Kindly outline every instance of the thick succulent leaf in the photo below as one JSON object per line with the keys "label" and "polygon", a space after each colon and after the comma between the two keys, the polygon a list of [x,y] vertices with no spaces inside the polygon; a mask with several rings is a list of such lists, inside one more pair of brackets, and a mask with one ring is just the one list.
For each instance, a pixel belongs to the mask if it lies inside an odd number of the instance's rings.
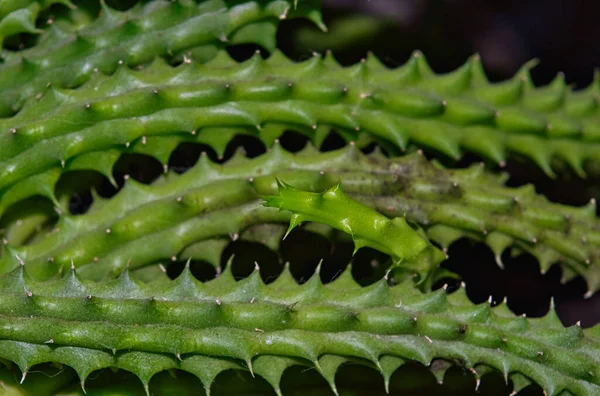
{"label": "thick succulent leaf", "polygon": [[[301,360],[274,356],[258,356],[254,362],[254,378],[244,367],[237,367],[220,372],[215,380],[208,389],[203,389],[202,382],[193,374],[173,369],[160,372],[152,377],[148,389],[151,395],[203,395],[209,393],[213,395],[263,395],[275,393],[279,395],[305,395],[308,391],[312,395],[330,396],[334,394],[330,386],[310,364]],[[86,381],[84,391],[71,368],[58,364],[60,371],[47,365],[37,366],[35,372],[29,372],[23,384],[19,384],[21,377],[20,370],[14,365],[8,368],[0,365],[0,383],[9,396],[82,396],[86,395],[105,396],[143,396],[147,394],[140,380],[131,372],[114,368],[93,373]],[[381,384],[381,379],[373,369],[367,369],[355,360],[346,359],[341,370],[336,373],[336,387],[340,395],[351,396],[383,394],[384,390]],[[413,364],[404,368],[404,372],[394,372],[394,380],[388,393],[399,395],[407,395],[406,388],[416,388],[431,378],[427,370]],[[263,364],[273,364],[285,371],[280,383],[272,384],[270,380],[278,374],[272,367],[269,373],[262,371]],[[55,388],[70,380],[72,384],[63,387],[56,393]],[[402,359],[387,357],[381,359],[384,363]],[[39,381],[43,376],[52,381]],[[218,364],[219,359],[212,357],[212,361]],[[433,365],[438,366],[440,361],[434,361]],[[42,368],[48,373],[37,371]]]}
{"label": "thick succulent leaf", "polygon": [[[439,225],[446,226],[446,232],[431,229],[430,235],[443,246],[461,235],[490,238],[489,242],[498,251],[493,235],[499,234],[534,253],[546,265],[561,259],[578,273],[587,276],[590,290],[596,290],[600,284],[594,270],[599,262],[600,230],[592,206],[577,208],[550,203],[530,188],[505,188],[500,178],[488,174],[479,165],[463,170],[447,170],[433,165],[417,154],[395,159],[387,159],[376,154],[365,156],[355,146],[327,153],[316,153],[310,148],[293,156],[276,144],[267,154],[249,160],[240,155],[222,165],[213,164],[204,154],[195,166],[182,175],[168,173],[151,185],[144,185],[129,178],[120,192],[110,200],[97,200],[86,214],[76,216],[63,214],[57,223],[56,231],[25,246],[6,245],[0,263],[4,273],[24,261],[32,275],[49,278],[62,268],[67,270],[73,262],[85,278],[95,279],[116,276],[127,266],[135,268],[165,260],[191,258],[189,253],[182,254],[187,247],[201,241],[218,237],[230,238],[254,224],[290,222],[291,214],[261,207],[261,196],[277,194],[276,178],[308,191],[321,192],[339,182],[350,197],[390,217],[402,217],[427,229]],[[28,187],[16,187],[20,194],[25,194]]]}
{"label": "thick succulent leaf", "polygon": [[[54,24],[41,35],[38,45],[26,50],[14,52],[3,51],[4,62],[0,67],[0,89],[3,93],[0,103],[0,115],[7,116],[18,110],[26,99],[44,93],[49,85],[59,88],[79,86],[97,73],[112,74],[121,64],[133,67],[142,65],[157,56],[172,57],[200,46],[213,45],[222,48],[229,43],[246,43],[250,40],[266,46],[268,50],[274,50],[274,33],[279,20],[304,16],[322,26],[318,9],[319,0],[304,0],[297,2],[290,0],[240,0],[172,1],[154,0],[122,12],[110,8],[103,3],[100,16],[92,22],[77,29],[61,24]],[[29,9],[16,10],[20,17],[18,21],[30,22],[32,17],[24,15]],[[5,19],[0,24],[7,23],[12,21]],[[5,18],[11,18],[13,12]]]}
{"label": "thick succulent leaf", "polygon": [[[384,279],[368,287],[361,287],[345,275],[330,285],[322,285],[318,273],[303,285],[291,284],[288,275],[268,285],[263,284],[258,271],[238,283],[228,270],[212,282],[199,283],[187,269],[175,281],[146,284],[133,281],[126,270],[118,279],[105,283],[82,283],[73,270],[62,279],[46,282],[32,281],[20,267],[0,280],[0,356],[17,364],[24,374],[37,363],[57,362],[74,368],[83,384],[91,372],[106,367],[117,367],[135,373],[145,387],[156,373],[175,368],[193,373],[208,388],[221,371],[240,367],[263,377],[275,387],[288,366],[303,362],[312,366],[335,388],[335,373],[340,364],[349,361],[371,365],[387,378],[406,358],[428,365],[435,359],[444,359],[472,368],[482,365],[500,370],[506,377],[515,372],[538,384],[551,396],[564,391],[582,395],[600,391],[597,328],[584,331],[578,325],[565,329],[553,310],[541,319],[529,319],[514,315],[503,305],[493,308],[487,303],[473,306],[462,289],[448,297],[443,289],[424,295],[409,281],[391,288]],[[436,364],[437,372],[444,367]]]}
{"label": "thick succulent leaf", "polygon": [[368,206],[353,200],[343,192],[339,183],[322,193],[314,193],[299,190],[277,179],[279,195],[265,197],[266,201],[264,205],[290,211],[292,215],[290,224],[284,238],[296,227],[307,221],[323,223],[351,235],[355,246],[354,253],[362,247],[370,247],[391,256],[394,264],[394,269],[400,269],[412,275],[417,274],[420,278],[419,282],[429,288],[432,282],[432,276],[439,264],[444,258],[444,254],[429,243],[428,239],[409,225],[403,217],[388,218],[379,213]]}
{"label": "thick succulent leaf", "polygon": [[[305,221],[320,222],[331,226],[352,235],[357,248],[364,246],[369,246],[392,256],[398,261],[414,257],[423,251],[427,246],[427,242],[401,218],[391,220],[370,208],[351,199],[343,191],[339,183],[322,193],[312,193],[299,190],[277,179],[278,183],[278,195],[265,197],[265,206],[288,210],[293,213],[292,219],[286,235],[287,236],[291,230]],[[401,245],[398,241],[402,241]]]}
{"label": "thick succulent leaf", "polygon": [[[124,152],[139,150],[151,154],[150,141],[157,136],[172,136],[177,141],[203,141],[205,135],[212,135],[214,144],[224,147],[229,137],[211,129],[233,128],[256,134],[269,145],[273,138],[273,129],[263,130],[263,125],[272,123],[303,129],[316,138],[319,125],[333,126],[358,138],[367,134],[402,148],[409,142],[458,158],[463,148],[503,164],[507,150],[529,157],[551,174],[550,160],[557,155],[574,165],[573,160],[597,159],[595,107],[584,116],[579,114],[564,115],[580,125],[575,134],[557,136],[511,124],[521,122],[514,114],[505,123],[471,117],[461,124],[445,114],[455,98],[471,95],[478,79],[470,76],[479,69],[475,60],[450,76],[423,76],[420,56],[398,70],[376,69],[368,62],[360,64],[362,80],[353,78],[353,68],[341,68],[332,61],[318,57],[298,64],[284,61],[276,54],[266,61],[259,56],[239,65],[222,54],[205,67],[190,61],[174,68],[158,61],[150,67],[134,71],[122,65],[109,77],[97,73],[90,83],[77,89],[62,89],[53,84],[41,97],[30,99],[16,116],[0,120],[0,165],[7,170],[0,177],[0,190],[4,191],[11,186],[59,164],[64,166],[70,158],[92,151],[114,149]],[[470,70],[463,85],[446,87],[452,75]],[[157,149],[156,156],[162,160],[169,155]],[[548,124],[548,113],[536,115]],[[518,110],[520,95],[511,106]],[[506,111],[494,108],[493,117]],[[556,112],[567,112],[561,107]]]}

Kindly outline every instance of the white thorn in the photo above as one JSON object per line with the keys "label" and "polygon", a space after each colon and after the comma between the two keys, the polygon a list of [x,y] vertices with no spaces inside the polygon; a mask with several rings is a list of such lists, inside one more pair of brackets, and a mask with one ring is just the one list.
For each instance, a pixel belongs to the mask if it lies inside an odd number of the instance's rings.
{"label": "white thorn", "polygon": [[389,275],[391,271],[391,269],[388,269],[385,274],[384,277],[384,278],[387,282],[389,279]]}

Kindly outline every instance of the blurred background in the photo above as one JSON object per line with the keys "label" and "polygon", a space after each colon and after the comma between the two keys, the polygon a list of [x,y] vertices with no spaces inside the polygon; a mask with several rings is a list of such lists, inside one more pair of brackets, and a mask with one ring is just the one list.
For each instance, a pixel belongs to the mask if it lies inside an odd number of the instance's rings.
{"label": "blurred background", "polygon": [[[450,71],[460,65],[473,53],[479,53],[492,80],[504,79],[514,74],[523,63],[538,57],[540,64],[533,73],[534,79],[541,84],[549,82],[558,72],[564,72],[568,82],[583,86],[591,83],[594,67],[600,66],[600,25],[597,18],[600,12],[600,2],[593,0],[362,0],[323,0],[325,21],[329,27],[329,34],[320,34],[316,29],[304,28],[296,35],[283,31],[281,36],[293,37],[294,42],[281,43],[292,46],[297,55],[332,49],[342,62],[354,63],[370,49],[390,65],[401,65],[415,48],[422,50],[438,72]],[[295,26],[303,24],[295,20]]]}

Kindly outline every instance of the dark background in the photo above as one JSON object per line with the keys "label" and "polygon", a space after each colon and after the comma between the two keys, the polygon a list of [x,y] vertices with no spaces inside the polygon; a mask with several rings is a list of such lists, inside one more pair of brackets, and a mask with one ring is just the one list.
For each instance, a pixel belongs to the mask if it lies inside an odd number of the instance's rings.
{"label": "dark background", "polygon": [[[598,21],[600,2],[591,0],[323,0],[325,21],[331,28],[332,22],[351,14],[358,14],[371,17],[379,22],[381,30],[360,42],[355,42],[339,51],[340,59],[345,62],[356,62],[368,50],[372,50],[387,62],[393,64],[402,64],[415,48],[423,51],[438,72],[450,71],[464,62],[468,56],[476,52],[480,54],[491,79],[496,80],[510,77],[523,63],[538,57],[541,62],[532,74],[537,83],[547,83],[559,72],[564,72],[568,82],[581,86],[591,83],[594,67],[600,66],[600,25]],[[320,51],[317,41],[314,49]]]}

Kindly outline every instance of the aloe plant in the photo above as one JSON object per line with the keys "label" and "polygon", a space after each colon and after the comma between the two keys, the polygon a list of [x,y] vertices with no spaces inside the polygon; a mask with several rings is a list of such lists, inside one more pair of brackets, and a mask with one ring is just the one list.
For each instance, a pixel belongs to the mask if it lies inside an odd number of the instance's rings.
{"label": "aloe plant", "polygon": [[[534,87],[527,64],[513,79],[500,83],[489,82],[477,55],[451,74],[436,75],[418,51],[400,68],[389,69],[371,54],[355,66],[342,67],[329,52],[297,63],[276,49],[275,36],[279,21],[293,17],[309,19],[324,31],[317,0],[266,0],[146,1],[121,12],[103,3],[23,0],[0,5],[0,39],[26,32],[36,36],[32,48],[4,47],[0,67],[0,319],[0,390],[11,395],[75,395],[91,389],[99,394],[237,393],[256,394],[370,394],[369,372],[379,373],[381,391],[400,393],[393,374],[418,361],[442,384],[454,365],[466,370],[476,379],[476,391],[488,373],[498,373],[514,393],[536,384],[548,395],[592,395],[600,393],[599,328],[564,327],[553,308],[541,319],[515,315],[505,304],[472,303],[462,283],[456,292],[440,285],[460,276],[443,267],[451,243],[465,237],[489,245],[500,267],[505,249],[532,254],[545,272],[558,261],[564,282],[581,275],[587,284],[587,297],[600,288],[600,228],[593,199],[583,208],[553,203],[535,191],[534,186],[506,187],[506,175],[493,171],[517,154],[552,178],[562,170],[551,165],[562,160],[580,177],[589,176],[583,161],[598,161],[600,78],[583,91],[572,91],[561,76],[545,87]],[[233,260],[223,261],[231,240],[261,242],[281,260],[282,241],[300,225],[330,241],[351,240],[355,252],[369,247],[384,256],[380,279],[365,286],[353,279],[351,265],[330,284],[321,279],[322,262],[310,279],[295,279],[288,264],[273,278],[261,271],[261,261],[245,279],[234,276]],[[115,166],[129,154],[159,162],[163,173],[147,185],[126,174],[122,186],[115,177]],[[69,198],[93,184],[89,176],[104,178],[119,191],[109,198],[95,193],[86,214],[70,213]],[[181,145],[203,144],[215,150],[217,159],[203,153],[195,165],[183,172],[168,167]],[[236,136],[256,137],[268,151],[250,160],[241,152],[224,159]],[[243,63],[233,59],[225,50],[228,45],[255,42],[271,53],[266,60],[258,53]],[[488,162],[456,170],[424,155],[456,160],[473,152]],[[292,154],[279,143],[287,130],[296,130],[310,141],[302,151]],[[214,267],[215,279],[200,283],[190,266],[198,259]],[[347,147],[327,152],[319,151],[333,128],[344,138]],[[309,369],[325,381],[287,375],[296,368]],[[234,369],[247,383],[218,381]],[[177,277],[176,264],[188,262]],[[361,150],[374,145],[376,150],[366,155]]]}

